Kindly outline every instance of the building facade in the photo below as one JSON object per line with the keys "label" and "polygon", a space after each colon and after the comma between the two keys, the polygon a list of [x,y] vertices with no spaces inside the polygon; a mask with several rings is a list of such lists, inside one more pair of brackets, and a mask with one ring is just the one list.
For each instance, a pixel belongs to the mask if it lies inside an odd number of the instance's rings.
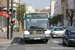
{"label": "building facade", "polygon": [[[6,32],[4,31],[8,30],[6,28],[7,24],[7,20],[6,16],[4,16],[0,15],[0,31]],[[4,11],[3,10],[3,8],[7,8],[7,0],[0,0],[0,12]]]}
{"label": "building facade", "polygon": [[[71,22],[69,17],[66,12],[67,8],[68,10],[73,9],[73,27],[75,24],[75,6],[74,6],[75,4],[75,0],[63,0],[61,1],[62,3],[61,4],[62,8],[62,12],[64,19],[64,24],[65,26],[65,22],[68,24],[66,25],[71,25]],[[67,23],[66,20],[68,21]]]}
{"label": "building facade", "polygon": [[51,17],[54,16],[59,15],[57,14],[61,14],[61,0],[53,0],[49,1],[51,2]]}
{"label": "building facade", "polygon": [[35,11],[35,9],[33,9],[33,6],[28,6],[28,11],[25,13],[34,13]]}
{"label": "building facade", "polygon": [[[19,0],[13,0],[13,9],[16,10],[17,4],[18,3],[22,1]],[[9,2],[9,8],[11,8],[11,0]]]}
{"label": "building facade", "polygon": [[[7,30],[7,20],[6,16],[0,16],[0,31],[6,32]],[[7,0],[0,0],[0,11],[7,11]],[[19,0],[13,0],[13,10],[16,10],[17,5],[20,1],[21,4],[21,1]],[[9,0],[9,9],[11,9],[11,0]],[[16,18],[16,14],[15,12],[15,17],[13,18]],[[11,14],[11,13],[10,12],[10,14]]]}
{"label": "building facade", "polygon": [[[71,9],[73,9],[73,24],[72,22],[73,26],[75,26],[75,0],[68,0],[68,7],[69,11]],[[70,21],[70,17],[68,20],[69,20],[69,23],[71,23]]]}
{"label": "building facade", "polygon": [[0,0],[0,8],[2,6],[3,7],[7,7],[7,0]]}
{"label": "building facade", "polygon": [[67,21],[68,17],[66,13],[67,8],[68,4],[68,0],[61,0],[61,3],[62,9],[61,9],[63,17],[63,21],[62,21],[64,26],[67,26],[68,24],[68,19]]}

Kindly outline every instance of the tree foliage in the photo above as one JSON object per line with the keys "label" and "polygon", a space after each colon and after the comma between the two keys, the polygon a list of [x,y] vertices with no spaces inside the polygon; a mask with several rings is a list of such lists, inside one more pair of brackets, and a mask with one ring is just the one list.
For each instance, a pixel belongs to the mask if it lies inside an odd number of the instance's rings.
{"label": "tree foliage", "polygon": [[53,25],[58,23],[58,21],[56,16],[53,16],[50,23],[53,24]]}
{"label": "tree foliage", "polygon": [[50,23],[51,26],[51,24],[55,25],[56,23],[56,26],[58,22],[62,22],[63,20],[63,15],[59,15],[55,16],[52,16]]}
{"label": "tree foliage", "polygon": [[23,18],[25,12],[26,14],[26,10],[25,5],[26,7],[25,3],[21,4],[19,3],[17,8],[16,11],[16,17],[18,21],[21,21]]}
{"label": "tree foliage", "polygon": [[58,14],[57,17],[58,21],[61,22],[63,21],[63,15],[62,14]]}

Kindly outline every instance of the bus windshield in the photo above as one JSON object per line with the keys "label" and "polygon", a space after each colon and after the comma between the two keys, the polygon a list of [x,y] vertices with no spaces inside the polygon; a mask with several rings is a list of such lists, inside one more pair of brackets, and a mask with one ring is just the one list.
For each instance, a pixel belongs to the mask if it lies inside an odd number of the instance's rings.
{"label": "bus windshield", "polygon": [[30,19],[26,19],[26,29],[36,29],[34,30],[39,29],[47,29],[48,28],[47,24],[48,22],[48,18],[28,18]]}

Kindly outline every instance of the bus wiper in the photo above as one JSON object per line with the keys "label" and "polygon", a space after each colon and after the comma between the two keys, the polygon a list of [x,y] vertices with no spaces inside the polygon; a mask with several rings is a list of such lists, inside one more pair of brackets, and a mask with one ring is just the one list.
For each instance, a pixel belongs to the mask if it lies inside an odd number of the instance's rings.
{"label": "bus wiper", "polygon": [[34,26],[30,26],[30,29],[36,29],[38,27]]}
{"label": "bus wiper", "polygon": [[43,29],[45,28],[41,28],[36,26],[30,26],[30,29]]}

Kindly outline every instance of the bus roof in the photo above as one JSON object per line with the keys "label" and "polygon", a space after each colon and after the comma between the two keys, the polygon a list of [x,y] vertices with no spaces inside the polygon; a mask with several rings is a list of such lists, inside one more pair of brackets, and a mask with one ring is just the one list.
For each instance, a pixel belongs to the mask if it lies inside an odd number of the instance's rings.
{"label": "bus roof", "polygon": [[[50,13],[44,12],[34,12],[37,13],[45,13],[49,14]],[[28,14],[34,14],[32,13],[26,13],[23,15]]]}
{"label": "bus roof", "polygon": [[46,12],[38,12],[34,13],[25,13],[24,16],[25,19],[25,15],[30,14],[43,14],[44,13],[48,15],[48,19],[49,18],[49,14]]}

